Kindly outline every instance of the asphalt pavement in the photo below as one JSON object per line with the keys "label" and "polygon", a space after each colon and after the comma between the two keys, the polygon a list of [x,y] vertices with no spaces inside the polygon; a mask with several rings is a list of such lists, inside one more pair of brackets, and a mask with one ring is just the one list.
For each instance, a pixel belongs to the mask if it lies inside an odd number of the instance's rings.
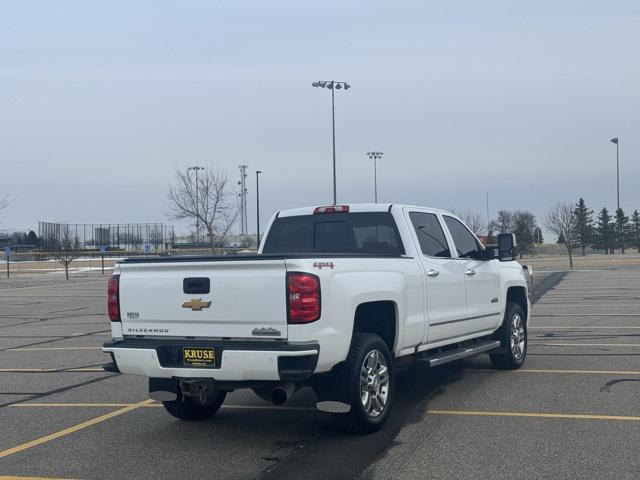
{"label": "asphalt pavement", "polygon": [[105,305],[106,279],[95,276],[80,284],[0,289],[0,478],[29,477],[72,479],[219,478],[223,479],[482,478],[637,478],[640,467],[636,454],[639,446],[640,418],[637,399],[640,382],[640,269],[536,274],[537,301],[530,331],[529,355],[524,369],[513,372],[494,371],[485,356],[461,364],[431,369],[415,366],[398,377],[397,402],[387,425],[377,435],[351,436],[336,430],[330,415],[315,411],[312,391],[301,389],[284,407],[276,407],[243,390],[230,394],[218,415],[205,422],[183,422],[170,417],[158,403],[148,401],[146,379],[103,372],[100,366],[110,360],[99,348],[110,337]]}

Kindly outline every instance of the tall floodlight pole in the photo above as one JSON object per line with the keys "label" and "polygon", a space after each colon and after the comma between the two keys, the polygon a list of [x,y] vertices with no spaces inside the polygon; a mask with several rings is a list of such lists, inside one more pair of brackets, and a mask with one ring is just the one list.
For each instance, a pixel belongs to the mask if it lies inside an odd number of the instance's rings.
{"label": "tall floodlight pole", "polygon": [[239,165],[240,175],[240,180],[237,182],[240,187],[240,191],[239,195],[240,199],[240,220],[241,218],[240,236],[247,235],[247,198],[246,177],[247,179],[246,169],[249,167],[246,165]]}
{"label": "tall floodlight pole", "polygon": [[337,204],[336,174],[336,158],[335,135],[335,89],[339,90],[343,88],[347,91],[352,86],[346,82],[330,80],[332,81],[321,81],[313,82],[312,85],[314,87],[327,88],[331,90],[332,114],[332,133],[333,167],[333,205]]}
{"label": "tall floodlight pole", "polygon": [[195,180],[196,187],[195,191],[196,201],[196,243],[200,241],[199,236],[199,206],[198,193],[199,189],[198,176],[198,171],[204,170],[204,167],[196,166],[188,167],[188,171],[195,171],[195,176],[196,182]]}
{"label": "tall floodlight pole", "polygon": [[619,137],[615,137],[610,140],[610,141],[616,145],[616,157],[617,185],[617,207],[619,210],[620,206],[620,194],[619,173]]}
{"label": "tall floodlight pole", "polygon": [[383,152],[375,151],[370,151],[372,152],[367,152],[368,157],[373,160],[374,166],[374,202],[376,203],[378,202],[377,187],[377,159],[381,159],[383,155]]}
{"label": "tall floodlight pole", "polygon": [[258,249],[260,246],[260,209],[259,186],[259,175],[263,172],[259,170],[256,173],[256,248]]}
{"label": "tall floodlight pole", "polygon": [[487,226],[487,237],[489,234],[491,221],[490,220],[489,201],[489,193],[487,190],[486,195],[486,206]]}

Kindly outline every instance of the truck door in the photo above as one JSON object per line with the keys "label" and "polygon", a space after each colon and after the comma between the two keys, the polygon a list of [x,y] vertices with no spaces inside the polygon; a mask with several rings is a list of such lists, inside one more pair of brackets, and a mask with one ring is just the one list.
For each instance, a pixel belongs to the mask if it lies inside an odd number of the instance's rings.
{"label": "truck door", "polygon": [[487,330],[497,328],[501,322],[499,291],[499,269],[498,260],[483,260],[483,248],[476,238],[466,226],[454,217],[443,215],[444,220],[453,241],[460,264],[464,273],[466,286],[467,317],[469,318],[469,326],[476,331]]}
{"label": "truck door", "polygon": [[452,257],[451,250],[440,222],[436,214],[426,212],[412,211],[408,214],[421,252],[420,259],[426,281],[426,308],[429,327],[426,331],[423,342],[432,343],[457,336],[459,328],[455,325],[466,317],[465,282],[464,273],[460,262]]}

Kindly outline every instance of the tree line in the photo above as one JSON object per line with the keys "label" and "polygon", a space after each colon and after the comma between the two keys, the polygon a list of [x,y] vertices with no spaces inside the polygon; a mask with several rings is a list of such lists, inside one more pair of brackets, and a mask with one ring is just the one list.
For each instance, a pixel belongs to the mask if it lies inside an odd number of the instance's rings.
{"label": "tree line", "polygon": [[570,267],[573,268],[573,249],[579,249],[582,256],[586,255],[586,248],[590,246],[594,249],[602,250],[607,254],[613,254],[617,250],[623,254],[630,248],[636,249],[640,254],[640,214],[636,208],[630,216],[626,215],[622,208],[617,208],[613,216],[606,207],[602,208],[595,219],[593,210],[588,207],[582,197],[575,206],[569,203],[557,203],[548,210],[545,220],[545,224],[548,230],[558,235],[558,241],[565,245],[569,257]]}
{"label": "tree line", "polygon": [[[557,241],[565,246],[568,254],[571,268],[573,268],[573,254],[576,249],[584,256],[588,247],[610,254],[618,252],[623,253],[632,248],[640,254],[640,213],[637,208],[628,216],[622,208],[617,208],[613,216],[605,206],[594,216],[594,211],[588,207],[584,199],[580,198],[576,204],[565,202],[556,203],[547,210],[541,226],[556,235]],[[515,233],[520,257],[535,252],[535,245],[544,243],[541,229],[534,214],[528,211],[514,210],[500,210],[496,218],[489,223],[488,243],[494,243],[496,233]]]}

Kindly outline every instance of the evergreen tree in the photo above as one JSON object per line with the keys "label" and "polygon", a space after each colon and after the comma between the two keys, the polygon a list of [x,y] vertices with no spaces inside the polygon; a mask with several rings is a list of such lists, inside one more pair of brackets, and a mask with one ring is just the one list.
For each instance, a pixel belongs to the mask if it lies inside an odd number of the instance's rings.
{"label": "evergreen tree", "polygon": [[35,246],[39,246],[39,240],[36,233],[33,231],[29,231],[27,235],[26,244]]}
{"label": "evergreen tree", "polygon": [[516,211],[512,213],[513,221],[513,232],[516,237],[520,258],[523,258],[523,254],[531,254],[534,250],[534,232],[537,227],[535,215],[527,211]]}
{"label": "evergreen tree", "polygon": [[606,207],[604,207],[599,213],[595,230],[596,235],[595,236],[594,248],[600,249],[604,249],[607,254],[611,253],[614,241],[614,226],[612,223],[612,219]]}
{"label": "evergreen tree", "polygon": [[625,215],[622,208],[617,208],[615,216],[615,234],[616,246],[620,248],[623,255],[625,252],[625,240],[628,235],[629,229],[629,217]]}
{"label": "evergreen tree", "polygon": [[540,227],[536,227],[536,228],[534,231],[534,240],[536,244],[542,244],[544,243],[544,239],[541,228]]}
{"label": "evergreen tree", "polygon": [[630,237],[631,243],[638,251],[640,254],[640,214],[636,208],[633,213],[631,217],[630,232]]}
{"label": "evergreen tree", "polygon": [[585,257],[585,247],[591,243],[593,231],[593,211],[586,206],[583,198],[580,198],[574,210],[574,215],[576,220],[575,229],[575,237],[578,241],[578,245],[581,250],[581,255]]}
{"label": "evergreen tree", "polygon": [[560,244],[565,244],[565,238],[563,233],[562,232],[558,235],[557,242],[555,243]]}

